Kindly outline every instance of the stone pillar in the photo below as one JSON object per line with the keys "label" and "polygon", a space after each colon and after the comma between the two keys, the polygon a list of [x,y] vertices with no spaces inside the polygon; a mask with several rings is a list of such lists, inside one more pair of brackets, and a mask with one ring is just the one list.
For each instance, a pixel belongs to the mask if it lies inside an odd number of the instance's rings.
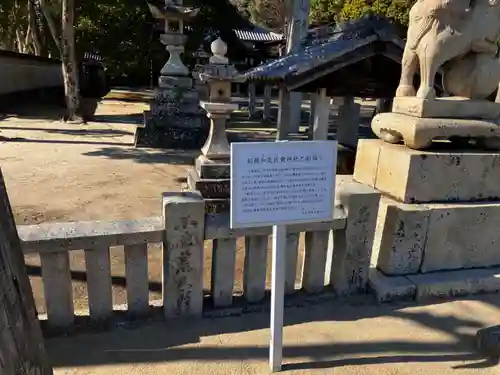
{"label": "stone pillar", "polygon": [[290,114],[289,116],[290,120],[287,127],[288,129],[288,133],[298,133],[300,128],[302,112],[302,101],[303,95],[299,92],[290,92],[289,105],[289,110]]}
{"label": "stone pillar", "polygon": [[312,140],[314,122],[315,116],[315,109],[318,95],[316,94],[310,94],[310,113],[309,117],[308,136]]}
{"label": "stone pillar", "polygon": [[358,134],[360,119],[360,110],[361,106],[355,102],[353,97],[345,97],[344,101],[339,110],[337,130],[337,141],[341,144],[355,149],[358,141]]}
{"label": "stone pillar", "polygon": [[248,115],[250,119],[254,118],[256,113],[256,90],[255,83],[251,82],[248,86]]}
{"label": "stone pillar", "polygon": [[330,110],[330,98],[326,94],[326,90],[324,87],[316,96],[314,114],[314,118],[312,134],[312,138],[315,140],[328,140],[328,129]]}
{"label": "stone pillar", "polygon": [[200,69],[200,79],[209,85],[209,101],[201,102],[200,105],[206,112],[211,124],[209,134],[201,150],[202,154],[196,159],[195,166],[188,174],[188,185],[191,190],[198,191],[204,199],[206,207],[208,213],[215,213],[227,211],[229,207],[230,181],[230,148],[226,132],[226,125],[231,113],[237,109],[239,105],[230,103],[231,95],[231,82],[237,74],[234,66],[230,65],[225,55],[227,51],[227,46],[220,38],[212,43],[212,51],[214,55],[210,59],[210,63]]}
{"label": "stone pillar", "polygon": [[[287,140],[289,132],[286,125],[289,121],[290,111],[288,110],[288,106],[280,105],[278,110],[277,131],[277,140]],[[279,87],[279,103],[287,103],[289,98],[289,93],[285,87]]]}
{"label": "stone pillar", "polygon": [[264,87],[263,111],[263,120],[266,121],[270,121],[271,100],[272,88],[273,87],[268,84],[267,83]]}
{"label": "stone pillar", "polygon": [[[168,1],[162,9],[152,5],[148,4],[153,17],[163,22],[165,33],[159,37],[169,53],[169,59],[161,70],[158,85],[149,110],[144,112],[144,126],[136,128],[135,141],[135,147],[176,148],[188,149],[200,147],[208,132],[208,122],[203,112],[199,107],[199,93],[194,85],[189,69],[184,65],[181,58],[187,38],[183,33],[183,23],[195,16],[199,10],[177,4]],[[178,24],[178,29],[172,26]]]}
{"label": "stone pillar", "polygon": [[[291,20],[289,27],[289,32],[287,36],[287,43],[286,50],[287,54],[297,52],[301,47],[301,42],[307,35],[308,30],[309,12],[310,5],[309,0],[293,0],[290,9],[289,19]],[[280,125],[283,129],[277,131],[282,134],[294,133],[298,133],[301,121],[301,115],[302,93],[290,92],[289,95],[284,96],[286,101],[280,101],[280,107],[283,106],[289,111],[289,119],[287,122]]]}

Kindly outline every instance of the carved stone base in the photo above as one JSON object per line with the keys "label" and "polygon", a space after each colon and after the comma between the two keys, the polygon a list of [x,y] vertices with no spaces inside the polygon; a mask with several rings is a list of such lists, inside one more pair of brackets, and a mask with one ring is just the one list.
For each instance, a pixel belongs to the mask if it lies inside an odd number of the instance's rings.
{"label": "carved stone base", "polygon": [[204,199],[228,199],[230,196],[230,179],[204,179],[199,176],[195,169],[189,171],[187,180],[189,188],[192,190],[199,191]]}
{"label": "carved stone base", "polygon": [[144,127],[138,127],[135,136],[135,147],[142,147],[187,149],[198,149],[202,147],[208,136],[209,128],[209,121],[204,112],[198,105],[198,93],[191,88],[192,80],[187,77],[159,77],[160,88],[156,90],[154,99],[151,104],[151,110],[144,113]]}
{"label": "carved stone base", "polygon": [[[181,149],[198,149],[203,145],[205,140],[208,135],[208,127],[203,126],[206,122],[204,117],[195,117],[181,116],[172,121],[168,118],[147,117],[146,123],[144,127],[137,127],[135,135],[135,147],[141,147]],[[165,126],[165,124],[170,124],[170,126]]]}
{"label": "carved stone base", "polygon": [[372,256],[372,262],[387,275],[403,275],[433,272],[437,271],[492,267],[500,265],[500,254],[497,250],[500,243],[500,233],[497,229],[500,222],[500,202],[481,203],[409,204],[402,203],[384,196],[380,202]]}
{"label": "carved stone base", "polygon": [[207,214],[214,214],[225,213],[230,211],[230,199],[228,198],[226,199],[205,199],[205,209]]}
{"label": "carved stone base", "polygon": [[423,118],[397,113],[382,113],[377,115],[373,118],[371,126],[374,133],[381,139],[389,143],[398,143],[403,142],[407,147],[420,150],[425,149],[431,146],[433,140],[457,140],[461,142],[468,142],[469,139],[475,140],[478,145],[483,148],[496,150],[500,149],[500,127],[497,123],[485,120],[442,118]]}
{"label": "carved stone base", "polygon": [[393,103],[392,112],[423,118],[444,118],[467,119],[497,119],[500,115],[500,103],[496,103],[483,100],[474,100],[458,97],[451,97],[431,99],[431,100],[414,97],[395,97]]}
{"label": "carved stone base", "polygon": [[195,164],[195,168],[197,173],[201,178],[208,179],[230,179],[230,159],[220,159],[212,160],[201,154],[196,160]]}

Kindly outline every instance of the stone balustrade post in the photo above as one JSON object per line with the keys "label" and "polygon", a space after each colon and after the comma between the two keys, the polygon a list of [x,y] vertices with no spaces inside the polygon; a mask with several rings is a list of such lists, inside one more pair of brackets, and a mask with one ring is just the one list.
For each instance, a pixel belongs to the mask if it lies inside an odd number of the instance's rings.
{"label": "stone balustrade post", "polygon": [[336,204],[347,213],[347,221],[345,229],[334,232],[330,242],[328,259],[331,259],[326,268],[326,279],[339,295],[346,295],[366,292],[368,284],[370,264],[374,240],[380,197],[380,192],[366,185],[355,182],[351,176],[337,176],[336,193]]}
{"label": "stone balustrade post", "polygon": [[163,198],[163,216],[165,223],[165,229],[162,254],[163,263],[162,284],[162,294],[164,314],[166,319],[181,317],[201,317],[203,305],[203,263],[205,216],[205,205],[202,197],[195,193],[188,192],[184,193],[164,193]]}

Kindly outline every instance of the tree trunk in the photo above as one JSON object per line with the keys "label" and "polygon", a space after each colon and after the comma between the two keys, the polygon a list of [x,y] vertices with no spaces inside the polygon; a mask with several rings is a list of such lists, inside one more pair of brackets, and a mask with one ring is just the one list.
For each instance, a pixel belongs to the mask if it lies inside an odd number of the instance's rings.
{"label": "tree trunk", "polygon": [[51,35],[54,42],[59,52],[60,57],[62,55],[61,48],[60,34],[61,34],[56,25],[55,21],[45,0],[40,0],[40,6]]}
{"label": "tree trunk", "polygon": [[61,23],[62,28],[61,39],[61,56],[66,99],[67,113],[66,121],[79,122],[82,120],[78,118],[77,113],[79,106],[79,93],[75,46],[74,25],[74,17],[75,7],[74,0],[62,0]]}
{"label": "tree trunk", "polygon": [[36,310],[31,288],[26,271],[21,245],[17,232],[1,170],[0,171],[0,302],[0,375],[53,375],[45,350],[41,330],[36,314]]}
{"label": "tree trunk", "polygon": [[28,0],[29,23],[30,23],[31,36],[30,37],[32,42],[34,53],[39,56],[42,55],[42,44],[40,35],[40,31],[38,27],[36,11],[35,10],[35,5],[34,0]]}

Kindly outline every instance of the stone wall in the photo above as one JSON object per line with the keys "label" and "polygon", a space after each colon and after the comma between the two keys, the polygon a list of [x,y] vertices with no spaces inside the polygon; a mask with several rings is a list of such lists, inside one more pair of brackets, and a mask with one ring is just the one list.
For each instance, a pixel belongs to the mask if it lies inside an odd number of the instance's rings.
{"label": "stone wall", "polygon": [[46,89],[62,87],[63,81],[61,65],[58,60],[7,51],[0,51],[0,96],[4,96],[24,92],[36,91]]}

